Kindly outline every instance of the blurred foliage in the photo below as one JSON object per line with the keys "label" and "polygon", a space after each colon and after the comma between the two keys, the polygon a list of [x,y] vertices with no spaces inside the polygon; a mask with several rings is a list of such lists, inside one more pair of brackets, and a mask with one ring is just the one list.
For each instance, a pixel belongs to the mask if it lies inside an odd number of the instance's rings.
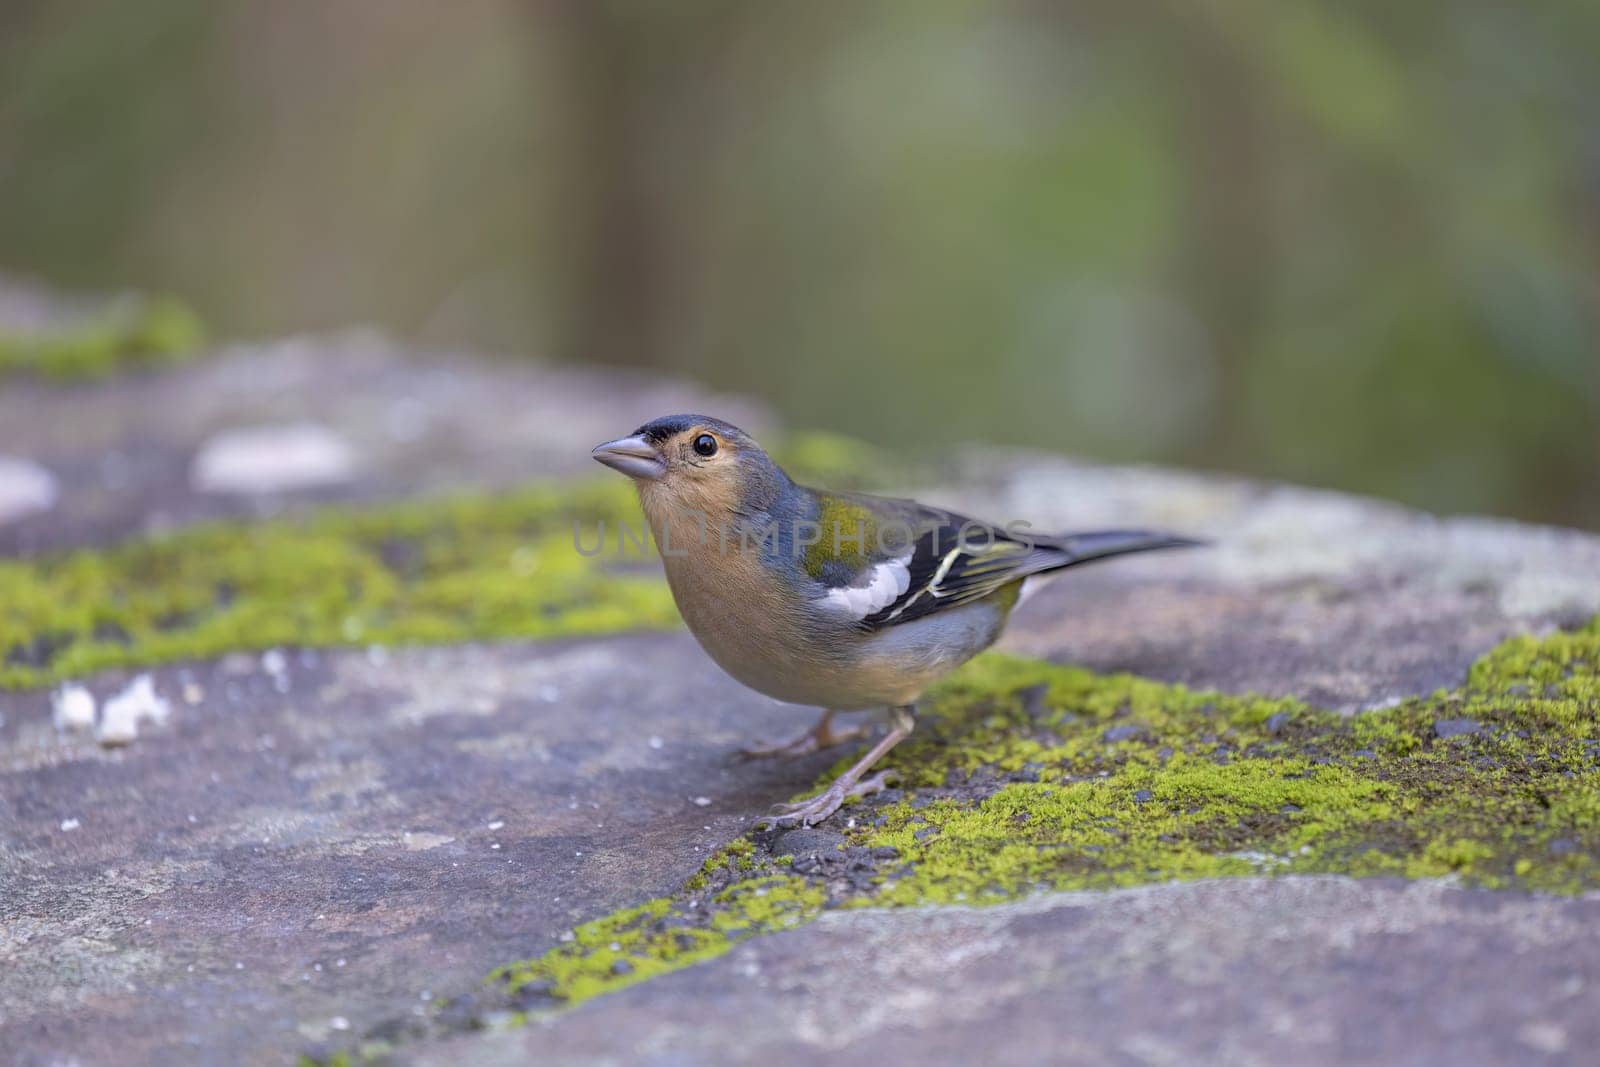
{"label": "blurred foliage", "polygon": [[11,0],[0,18],[0,265],[63,285],[184,291],[223,331],[274,332],[372,319],[413,336],[555,358],[652,365],[766,397],[793,421],[904,448],[971,438],[1246,472],[1378,493],[1441,510],[1482,510],[1600,527],[1600,4],[1551,0],[1528,10],[1482,0],[1268,0],[755,4],[480,0],[284,6],[244,0]]}
{"label": "blurred foliage", "polygon": [[102,377],[122,369],[181,362],[196,355],[206,336],[197,315],[183,303],[172,298],[121,299],[92,314],[42,331],[13,332],[0,329],[0,380],[11,374],[24,374],[60,380]]}

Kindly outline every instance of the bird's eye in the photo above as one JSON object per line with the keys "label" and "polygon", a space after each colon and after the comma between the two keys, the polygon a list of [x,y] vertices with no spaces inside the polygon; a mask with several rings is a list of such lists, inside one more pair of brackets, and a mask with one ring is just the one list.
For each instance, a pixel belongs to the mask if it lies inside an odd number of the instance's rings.
{"label": "bird's eye", "polygon": [[718,448],[717,440],[712,435],[702,433],[693,440],[693,447],[696,453],[703,457],[709,457],[715,454]]}

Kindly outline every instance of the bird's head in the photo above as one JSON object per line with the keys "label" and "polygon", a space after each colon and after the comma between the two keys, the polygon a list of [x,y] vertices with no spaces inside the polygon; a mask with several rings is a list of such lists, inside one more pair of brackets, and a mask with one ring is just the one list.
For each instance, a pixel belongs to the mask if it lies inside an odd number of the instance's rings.
{"label": "bird's head", "polygon": [[668,504],[713,515],[764,508],[789,480],[754,439],[732,424],[699,414],[660,417],[638,428],[633,434],[593,448],[594,459],[633,478],[648,506]]}

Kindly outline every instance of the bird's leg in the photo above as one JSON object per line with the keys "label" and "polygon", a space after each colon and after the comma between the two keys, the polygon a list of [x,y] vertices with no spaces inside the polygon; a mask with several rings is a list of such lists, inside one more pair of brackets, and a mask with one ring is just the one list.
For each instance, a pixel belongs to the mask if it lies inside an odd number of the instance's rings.
{"label": "bird's leg", "polygon": [[775,757],[796,757],[808,754],[855,739],[865,733],[865,727],[858,725],[836,730],[831,724],[836,711],[827,709],[813,727],[800,735],[775,743],[749,747],[741,750],[741,755],[749,759]]}
{"label": "bird's leg", "polygon": [[915,722],[913,709],[910,705],[891,708],[891,729],[870,751],[819,794],[801,802],[777,806],[773,813],[758,820],[758,824],[774,829],[795,826],[810,826],[819,823],[835,812],[847,798],[872,794],[884,789],[897,772],[888,769],[862,781],[862,776],[896,745],[911,734]]}

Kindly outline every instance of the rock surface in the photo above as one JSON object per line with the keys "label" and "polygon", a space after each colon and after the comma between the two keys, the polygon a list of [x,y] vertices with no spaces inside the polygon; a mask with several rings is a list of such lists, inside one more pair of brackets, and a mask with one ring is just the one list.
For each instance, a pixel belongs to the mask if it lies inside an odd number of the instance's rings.
{"label": "rock surface", "polygon": [[[16,1063],[274,1062],[333,1037],[399,1036],[421,1000],[470,993],[493,965],[548,950],[572,924],[674,889],[754,815],[809,784],[831,756],[778,765],[733,762],[737,745],[804,726],[812,713],[778,706],[725,679],[682,633],[531,645],[245,656],[153,672],[172,715],[120,750],[54,727],[49,693],[0,693],[0,1045]],[[519,1057],[652,1062],[827,1055],[846,1061],[984,1052],[996,1058],[1179,1062],[1580,1060],[1596,1039],[1595,900],[1559,901],[1451,889],[1322,879],[1187,885],[1033,900],[986,911],[831,914],[806,929],[753,942],[718,961],[646,983],[527,1032],[401,1041],[402,1057],[435,1062]],[[906,490],[996,521],[1024,517],[1043,529],[1152,525],[1210,536],[1216,546],[1063,575],[1020,610],[1008,649],[1190,684],[1297,696],[1350,711],[1460,682],[1469,662],[1510,634],[1545,630],[1600,614],[1600,537],[1485,520],[1442,520],[1351,497],[1146,469],[1104,469],[1042,456],[974,451],[947,485]],[[0,555],[100,542],[207,517],[454,491],[590,472],[589,445],[666,410],[702,408],[763,429],[759,408],[632,375],[458,359],[424,364],[370,334],[245,347],[178,370],[89,385],[8,384],[0,393],[0,451],[47,466],[61,482],[56,507],[0,525]],[[347,480],[263,493],[212,493],[189,478],[207,443],[244,428],[321,426],[361,459]],[[84,679],[100,702],[125,689],[131,673]]]}
{"label": "rock surface", "polygon": [[1036,455],[989,453],[976,456],[965,472],[971,490],[934,490],[929,497],[987,516],[1026,518],[1045,530],[1149,525],[1212,537],[1214,545],[1175,556],[1138,558],[1066,573],[1020,607],[1004,644],[1017,652],[1227,691],[1291,695],[1328,708],[1356,710],[1459,684],[1471,662],[1508,636],[1578,625],[1600,613],[1600,537],[1483,518],[1438,518],[1389,504],[1333,493],[1143,468],[1104,468]]}
{"label": "rock surface", "polygon": [[[289,656],[279,672],[241,654],[202,668],[156,671],[155,691],[175,705],[165,728],[146,726],[129,748],[106,750],[90,737],[56,731],[48,693],[0,694],[0,1041],[7,1063],[278,1062],[345,1019],[360,1032],[403,1016],[423,993],[467,993],[498,962],[552,945],[575,922],[676,888],[717,845],[747,829],[750,817],[805,787],[831,760],[825,755],[777,767],[734,760],[739,744],[794,728],[793,710],[752,696],[724,677],[679,634],[560,644]],[[101,697],[123,687],[110,677],[96,680]]]}
{"label": "rock surface", "polygon": [[1600,1037],[1600,899],[1562,900],[1456,889],[1442,884],[1299,878],[1167,885],[1096,894],[1055,894],[994,907],[832,912],[804,928],[754,940],[714,961],[600,998],[541,1026],[445,1042],[415,1058],[421,1064],[614,1063],[1095,1063],[1232,1065],[1390,1063],[1484,1064],[1581,1062]]}
{"label": "rock surface", "polygon": [[[588,449],[666,411],[714,410],[759,429],[772,424],[758,405],[636,373],[559,368],[522,360],[486,360],[441,354],[419,357],[368,331],[228,347],[215,356],[175,370],[72,385],[18,379],[0,387],[0,454],[12,454],[55,472],[61,494],[48,513],[0,519],[0,554],[34,553],[228,516],[256,517],[320,503],[456,493],[595,471]],[[244,448],[268,430],[296,427],[295,449]]]}

